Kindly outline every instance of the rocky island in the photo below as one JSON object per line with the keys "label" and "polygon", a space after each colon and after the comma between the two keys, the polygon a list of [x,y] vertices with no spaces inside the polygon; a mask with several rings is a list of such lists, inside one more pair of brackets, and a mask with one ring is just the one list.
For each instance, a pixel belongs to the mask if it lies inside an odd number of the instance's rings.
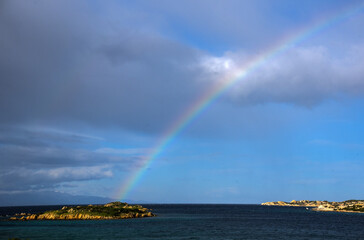
{"label": "rocky island", "polygon": [[130,205],[126,203],[118,202],[113,202],[103,205],[99,205],[77,206],[73,207],[69,206],[65,206],[58,210],[48,211],[42,213],[36,214],[22,213],[10,218],[10,220],[94,220],[117,219],[136,218],[151,217],[155,216],[150,210],[139,205]]}
{"label": "rocky island", "polygon": [[270,202],[262,203],[262,205],[275,206],[282,206],[303,207],[312,207],[312,210],[317,211],[325,211],[346,212],[360,212],[364,213],[364,200],[349,200],[340,202],[318,201],[301,200],[299,201],[293,200],[290,202],[279,201],[275,202]]}

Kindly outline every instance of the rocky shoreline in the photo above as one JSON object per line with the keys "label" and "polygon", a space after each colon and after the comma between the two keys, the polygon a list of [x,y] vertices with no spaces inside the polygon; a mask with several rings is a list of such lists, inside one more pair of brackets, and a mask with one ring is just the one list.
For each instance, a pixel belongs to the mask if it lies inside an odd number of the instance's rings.
{"label": "rocky shoreline", "polygon": [[117,202],[114,202],[103,205],[74,206],[76,207],[65,206],[58,210],[48,211],[39,214],[21,213],[9,218],[9,220],[102,220],[117,219],[138,218],[151,217],[156,216],[150,210],[139,205],[130,205],[126,203]]}
{"label": "rocky shoreline", "polygon": [[313,208],[310,210],[317,211],[325,211],[330,212],[328,211],[341,212],[345,212],[364,213],[364,200],[349,200],[340,202],[318,201],[301,200],[299,201],[293,200],[290,202],[279,201],[275,202],[269,202],[263,203],[260,205],[273,206],[280,206],[303,207],[308,207]]}

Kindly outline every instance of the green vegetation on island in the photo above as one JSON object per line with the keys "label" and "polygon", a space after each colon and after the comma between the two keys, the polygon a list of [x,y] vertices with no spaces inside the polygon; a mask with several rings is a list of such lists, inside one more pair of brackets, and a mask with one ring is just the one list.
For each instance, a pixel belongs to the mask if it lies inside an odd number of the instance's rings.
{"label": "green vegetation on island", "polygon": [[340,202],[318,201],[301,200],[299,201],[293,200],[290,202],[279,201],[275,202],[270,202],[262,203],[262,205],[273,206],[283,206],[304,207],[312,207],[312,210],[317,211],[326,211],[347,212],[360,212],[364,213],[364,200],[348,200]]}
{"label": "green vegetation on island", "polygon": [[130,205],[126,203],[118,202],[113,202],[103,205],[97,205],[79,206],[73,207],[69,206],[65,206],[58,210],[48,211],[38,214],[32,214],[22,213],[10,218],[10,220],[92,220],[115,219],[136,218],[151,217],[155,216],[150,210],[139,205]]}

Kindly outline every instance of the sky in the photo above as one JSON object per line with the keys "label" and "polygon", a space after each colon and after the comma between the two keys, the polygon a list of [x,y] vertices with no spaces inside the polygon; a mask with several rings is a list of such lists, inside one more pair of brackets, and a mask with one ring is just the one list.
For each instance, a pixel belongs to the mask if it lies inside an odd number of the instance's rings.
{"label": "sky", "polygon": [[[90,1],[0,0],[0,205],[24,205],[116,200],[153,203],[259,203],[268,201],[315,200],[340,201],[350,199],[364,199],[364,67],[364,1],[316,0],[298,1],[284,0],[208,1],[204,0],[168,1],[164,0],[142,1]],[[200,99],[206,100],[207,105],[177,124]],[[219,89],[211,100],[203,97],[215,87],[227,81],[229,87]],[[234,75],[250,64],[252,68],[243,75]],[[264,56],[264,61],[256,61],[257,56]],[[278,47],[282,50],[271,55]]]}

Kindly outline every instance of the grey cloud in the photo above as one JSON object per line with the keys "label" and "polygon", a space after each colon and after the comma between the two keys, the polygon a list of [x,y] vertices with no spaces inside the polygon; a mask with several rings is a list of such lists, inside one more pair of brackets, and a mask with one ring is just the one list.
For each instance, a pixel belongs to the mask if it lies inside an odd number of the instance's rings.
{"label": "grey cloud", "polygon": [[47,129],[43,130],[39,129],[37,130],[33,129],[29,129],[22,127],[17,127],[9,125],[2,125],[0,128],[0,144],[20,146],[27,146],[31,147],[33,146],[37,147],[48,146],[51,144],[63,145],[66,144],[94,144],[102,140],[101,138],[69,132],[60,131],[53,129]]}
{"label": "grey cloud", "polygon": [[134,148],[128,149],[124,149],[106,148],[100,148],[95,150],[96,153],[102,153],[116,155],[122,154],[123,155],[145,155],[149,152],[153,150],[151,149],[146,148],[144,149]]}
{"label": "grey cloud", "polygon": [[61,168],[45,169],[33,170],[21,167],[13,170],[2,171],[0,174],[0,190],[12,190],[10,191],[19,190],[26,190],[33,189],[37,190],[42,189],[49,189],[54,188],[57,184],[67,182],[79,181],[92,180],[96,180],[113,176],[112,172],[109,166],[98,166],[96,167],[77,167]]}
{"label": "grey cloud", "polygon": [[140,157],[124,157],[94,152],[89,150],[51,147],[35,147],[13,146],[0,146],[0,154],[2,158],[1,162],[4,167],[15,167],[21,165],[25,165],[29,168],[37,168],[41,167],[46,168],[50,168],[58,166],[89,166],[98,165],[101,163],[117,163],[127,165],[132,165],[133,161],[137,161]]}
{"label": "grey cloud", "polygon": [[267,103],[268,102],[289,103],[304,106],[311,107],[320,103],[328,99],[339,99],[346,96],[352,97],[364,95],[364,70],[361,65],[364,59],[364,48],[360,47],[355,51],[347,50],[345,57],[334,57],[329,50],[323,47],[312,47],[310,48],[296,48],[274,59],[270,60],[261,66],[251,72],[245,77],[239,80],[230,92],[234,100],[245,104]]}
{"label": "grey cloud", "polygon": [[[49,191],[26,191],[28,192],[4,193],[0,192],[0,206],[20,206],[43,205],[63,205],[93,204],[103,204],[116,200],[111,198],[80,195],[73,195],[61,192]],[[34,207],[26,208],[25,206],[23,211],[29,212],[33,210],[34,211]],[[17,207],[15,211],[20,211]],[[14,212],[10,214],[20,213],[18,212]],[[54,208],[57,209],[58,207]]]}
{"label": "grey cloud", "polygon": [[0,165],[2,166],[0,170],[0,190],[18,190],[41,189],[52,189],[59,184],[67,182],[94,180],[112,177],[117,172],[128,171],[134,168],[140,167],[141,162],[145,150],[131,149],[89,149],[93,146],[94,148],[98,146],[94,141],[101,141],[97,137],[80,135],[76,133],[68,132],[42,131],[9,127],[5,130],[0,131]]}

